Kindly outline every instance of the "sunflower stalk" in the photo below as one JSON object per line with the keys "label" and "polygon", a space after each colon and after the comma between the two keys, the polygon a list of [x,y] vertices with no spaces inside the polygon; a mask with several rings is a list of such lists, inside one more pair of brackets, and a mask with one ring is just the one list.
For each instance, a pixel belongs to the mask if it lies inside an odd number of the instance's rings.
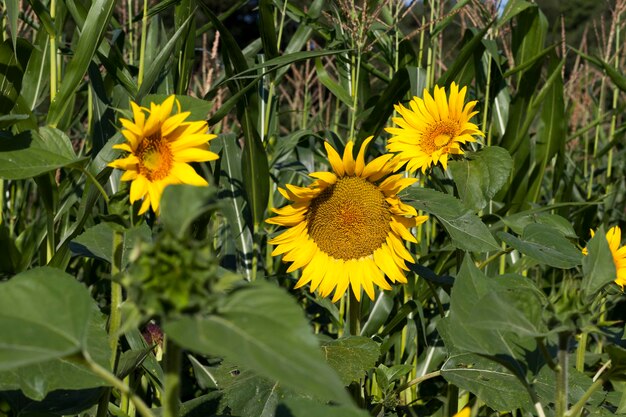
{"label": "sunflower stalk", "polygon": [[568,355],[568,347],[571,334],[568,332],[561,332],[558,337],[559,343],[558,354],[557,352],[558,363],[556,369],[556,387],[555,410],[555,417],[565,417],[568,405]]}
{"label": "sunflower stalk", "polygon": [[165,350],[165,391],[163,399],[163,417],[178,417],[179,413],[180,403],[179,399],[180,395],[181,378],[182,350],[171,338],[166,337]]}

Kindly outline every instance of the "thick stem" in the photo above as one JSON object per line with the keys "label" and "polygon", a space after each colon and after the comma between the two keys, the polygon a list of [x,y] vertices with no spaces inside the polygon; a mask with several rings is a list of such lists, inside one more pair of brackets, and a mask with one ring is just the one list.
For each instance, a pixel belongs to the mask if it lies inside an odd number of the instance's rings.
{"label": "thick stem", "polygon": [[165,354],[165,389],[163,401],[163,417],[178,417],[180,402],[179,403],[181,379],[180,374],[182,359],[182,352],[180,347],[170,338],[166,337]]}
{"label": "thick stem", "polygon": [[348,289],[350,296],[349,307],[349,334],[353,336],[358,336],[360,333],[360,302],[356,298],[352,290]]}

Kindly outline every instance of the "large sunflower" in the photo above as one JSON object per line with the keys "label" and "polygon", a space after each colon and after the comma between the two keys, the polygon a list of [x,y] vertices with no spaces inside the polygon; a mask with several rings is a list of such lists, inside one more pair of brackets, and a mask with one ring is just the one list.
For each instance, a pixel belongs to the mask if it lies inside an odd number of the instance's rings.
{"label": "large sunflower", "polygon": [[309,175],[316,179],[308,187],[300,187],[288,184],[285,189],[279,188],[280,194],[294,203],[272,211],[279,215],[267,220],[268,223],[288,227],[283,233],[269,241],[276,246],[273,256],[284,254],[283,262],[292,262],[287,273],[302,267],[302,274],[295,287],[299,288],[309,283],[311,292],[317,290],[322,297],[327,297],[334,290],[333,302],[338,301],[350,286],[358,301],[363,287],[370,299],[375,299],[374,284],[383,289],[391,289],[385,275],[393,282],[407,283],[405,273],[408,269],[405,262],[414,262],[413,257],[405,247],[404,241],[417,242],[408,229],[426,221],[427,216],[417,216],[416,210],[399,199],[398,192],[415,182],[416,178],[404,178],[402,174],[391,175],[394,165],[388,163],[393,155],[387,154],[379,157],[365,165],[365,152],[372,137],[365,140],[355,161],[353,154],[353,141],[348,142],[342,158],[330,144],[324,143],[333,172],[316,172]]}
{"label": "large sunflower", "polygon": [[[120,119],[123,128],[121,132],[128,142],[113,146],[130,154],[112,162],[108,166],[127,171],[121,176],[121,181],[132,181],[130,188],[130,203],[143,199],[139,214],[146,212],[150,206],[158,214],[162,190],[169,184],[187,184],[199,186],[208,186],[207,181],[199,175],[195,171],[188,163],[209,161],[217,159],[218,155],[210,151],[207,143],[217,135],[208,134],[207,121],[185,121],[190,114],[189,112],[181,112],[179,103],[172,94],[160,104],[150,103],[150,110],[131,102],[134,120]],[[175,101],[177,105],[177,113],[171,114]]]}
{"label": "large sunflower", "polygon": [[463,87],[459,92],[458,86],[453,82],[450,88],[450,95],[448,100],[444,89],[435,85],[434,98],[424,89],[423,98],[415,97],[409,102],[410,109],[400,104],[394,106],[396,110],[402,117],[396,117],[391,120],[400,127],[391,127],[384,129],[393,135],[388,141],[387,150],[397,153],[398,169],[406,162],[408,171],[413,172],[419,169],[424,173],[430,166],[439,163],[446,169],[449,155],[462,154],[461,144],[477,141],[473,136],[485,136],[475,124],[470,122],[471,118],[479,112],[473,110],[478,101],[472,101],[464,104],[467,87]]}
{"label": "large sunflower", "polygon": [[[626,246],[620,247],[621,241],[621,230],[619,226],[614,226],[607,231],[606,237],[613,259],[616,270],[616,276],[615,283],[619,285],[623,289],[626,284]],[[587,248],[583,248],[583,254],[587,256]],[[592,229],[591,233],[592,237],[596,234]]]}

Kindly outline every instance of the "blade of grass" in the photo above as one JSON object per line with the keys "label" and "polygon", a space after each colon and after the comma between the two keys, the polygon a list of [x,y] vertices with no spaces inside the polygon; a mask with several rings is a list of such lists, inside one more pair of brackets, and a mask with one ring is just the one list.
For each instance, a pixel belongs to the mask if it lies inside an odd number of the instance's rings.
{"label": "blade of grass", "polygon": [[57,95],[51,103],[47,119],[48,123],[52,126],[56,126],[63,116],[67,106],[70,102],[72,97],[82,81],[90,63],[103,37],[106,30],[116,2],[113,0],[95,0],[90,8],[73,57],[68,64]]}

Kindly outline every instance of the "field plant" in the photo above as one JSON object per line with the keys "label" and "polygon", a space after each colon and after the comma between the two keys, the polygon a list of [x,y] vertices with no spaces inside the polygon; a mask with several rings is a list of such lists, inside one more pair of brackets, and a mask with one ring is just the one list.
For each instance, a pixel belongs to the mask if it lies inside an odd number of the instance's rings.
{"label": "field plant", "polygon": [[626,345],[624,341],[626,254],[621,231],[626,225],[624,0],[602,1],[602,11],[571,39],[566,15],[550,24],[540,2],[520,0],[234,0],[227,2],[204,0],[2,0],[0,58],[0,417],[87,416],[105,417],[246,416],[594,417],[626,415]]}

